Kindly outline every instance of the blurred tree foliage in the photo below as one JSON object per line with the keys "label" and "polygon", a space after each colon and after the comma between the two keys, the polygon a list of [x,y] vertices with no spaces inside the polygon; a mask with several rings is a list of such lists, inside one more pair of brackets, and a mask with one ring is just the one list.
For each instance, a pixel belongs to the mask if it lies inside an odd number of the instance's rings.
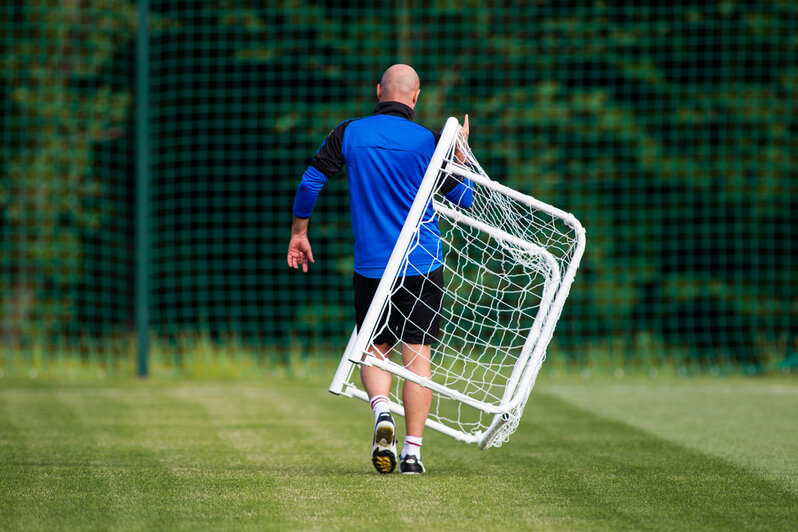
{"label": "blurred tree foliage", "polygon": [[[3,49],[0,58],[0,77],[3,87],[3,116],[2,175],[0,179],[0,259],[2,304],[0,334],[15,344],[25,337],[80,331],[76,320],[81,297],[78,288],[86,283],[91,262],[96,260],[86,243],[112,230],[105,225],[115,204],[114,189],[103,178],[107,166],[97,148],[104,143],[113,143],[126,135],[131,101],[128,66],[112,68],[113,60],[135,35],[135,5],[123,2],[103,1],[51,0],[18,2],[2,7]],[[120,160],[121,167],[130,164]]]}
{"label": "blurred tree foliage", "polygon": [[[155,18],[166,21],[152,39],[153,263],[154,323],[165,331],[204,330],[219,336],[235,334],[282,346],[295,341],[318,348],[340,349],[350,324],[351,234],[345,176],[329,181],[312,222],[316,260],[311,276],[288,275],[283,257],[293,195],[302,172],[326,134],[343,119],[371,113],[378,75],[393,62],[413,63],[423,79],[417,121],[438,128],[449,115],[471,114],[473,151],[493,178],[574,213],[588,229],[588,249],[555,337],[554,349],[577,360],[594,346],[617,346],[630,357],[639,357],[643,344],[679,350],[705,364],[728,360],[757,364],[764,349],[783,350],[798,321],[798,250],[796,238],[798,131],[798,6],[789,0],[700,2],[504,2],[485,8],[482,2],[407,2],[385,7],[302,0],[271,2],[224,0],[188,2],[150,0]],[[86,243],[103,232],[109,189],[96,173],[96,147],[130,131],[131,55],[124,52],[135,35],[132,3],[73,1],[32,2],[11,10],[14,31],[2,37],[5,138],[0,203],[5,299],[31,301],[16,319],[20,324],[50,312],[53,320],[75,320],[65,299],[86,269]],[[105,83],[111,68],[125,81]],[[127,149],[128,184],[132,166]]]}

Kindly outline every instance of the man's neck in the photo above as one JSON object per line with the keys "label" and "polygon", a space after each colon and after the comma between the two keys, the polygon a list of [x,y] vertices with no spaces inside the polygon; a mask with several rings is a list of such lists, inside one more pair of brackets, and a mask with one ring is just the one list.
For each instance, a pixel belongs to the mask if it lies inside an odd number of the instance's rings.
{"label": "man's neck", "polygon": [[385,100],[386,101],[380,101],[375,108],[375,114],[383,114],[401,117],[410,120],[414,119],[414,110],[409,106],[401,102]]}

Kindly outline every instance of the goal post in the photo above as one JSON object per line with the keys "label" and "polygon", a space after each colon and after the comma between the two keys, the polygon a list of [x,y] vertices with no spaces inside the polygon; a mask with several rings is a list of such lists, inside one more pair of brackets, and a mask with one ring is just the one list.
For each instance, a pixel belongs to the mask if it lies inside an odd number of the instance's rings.
{"label": "goal post", "polygon": [[[369,400],[360,382],[358,365],[376,366],[395,375],[391,395],[391,410],[404,416],[400,384],[407,379],[435,392],[426,426],[460,440],[484,448],[501,445],[515,431],[539,371],[585,247],[585,231],[573,215],[492,180],[481,167],[462,137],[457,119],[449,117],[360,330],[354,329],[329,389],[332,393]],[[383,360],[368,351],[385,326],[384,316],[397,311],[391,304],[391,298],[401,287],[411,266],[409,258],[425,231],[440,232],[439,247],[433,252],[443,266],[443,302],[438,312],[441,320],[438,341],[432,344],[430,377],[420,377],[401,364],[400,344]],[[474,198],[465,206],[442,194],[443,185],[455,181],[470,188]]]}

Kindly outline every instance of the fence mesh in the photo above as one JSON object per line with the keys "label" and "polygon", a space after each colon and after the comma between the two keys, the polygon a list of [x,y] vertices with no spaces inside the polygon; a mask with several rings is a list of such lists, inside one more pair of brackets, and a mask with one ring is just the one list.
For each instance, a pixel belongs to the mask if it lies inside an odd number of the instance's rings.
{"label": "fence mesh", "polygon": [[246,349],[252,357],[278,361],[289,352],[340,354],[354,318],[351,303],[352,240],[345,172],[326,185],[310,224],[316,262],[307,276],[289,271],[284,262],[294,193],[301,174],[326,134],[343,119],[372,113],[379,74],[394,62],[412,63],[423,82],[415,120],[438,129],[449,115],[471,115],[473,151],[489,174],[505,184],[576,214],[588,230],[588,249],[548,354],[552,368],[769,368],[797,356],[798,286],[795,214],[798,203],[798,7],[791,1],[657,2],[499,2],[487,9],[478,2],[397,2],[388,7],[303,1],[150,1],[148,74],[151,160],[148,205],[136,205],[135,113],[137,5],[120,0],[30,0],[0,3],[0,339],[0,371],[34,368],[51,358],[130,368],[135,341],[135,209],[146,208],[150,219],[149,306],[153,350],[167,352],[176,368],[197,344]]}

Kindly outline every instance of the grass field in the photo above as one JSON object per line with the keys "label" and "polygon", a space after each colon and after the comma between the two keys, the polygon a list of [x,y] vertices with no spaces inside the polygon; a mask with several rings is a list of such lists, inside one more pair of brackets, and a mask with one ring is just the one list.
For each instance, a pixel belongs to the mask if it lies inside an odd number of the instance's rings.
{"label": "grass field", "polygon": [[186,529],[337,530],[798,530],[798,380],[783,378],[721,379],[542,379],[535,388],[518,432],[501,448],[483,452],[430,431],[425,435],[424,456],[429,472],[423,476],[377,475],[368,459],[371,416],[365,403],[327,394],[327,379],[276,378],[241,382],[207,382],[184,380],[97,382],[32,382],[0,380],[0,530],[182,530]]}

